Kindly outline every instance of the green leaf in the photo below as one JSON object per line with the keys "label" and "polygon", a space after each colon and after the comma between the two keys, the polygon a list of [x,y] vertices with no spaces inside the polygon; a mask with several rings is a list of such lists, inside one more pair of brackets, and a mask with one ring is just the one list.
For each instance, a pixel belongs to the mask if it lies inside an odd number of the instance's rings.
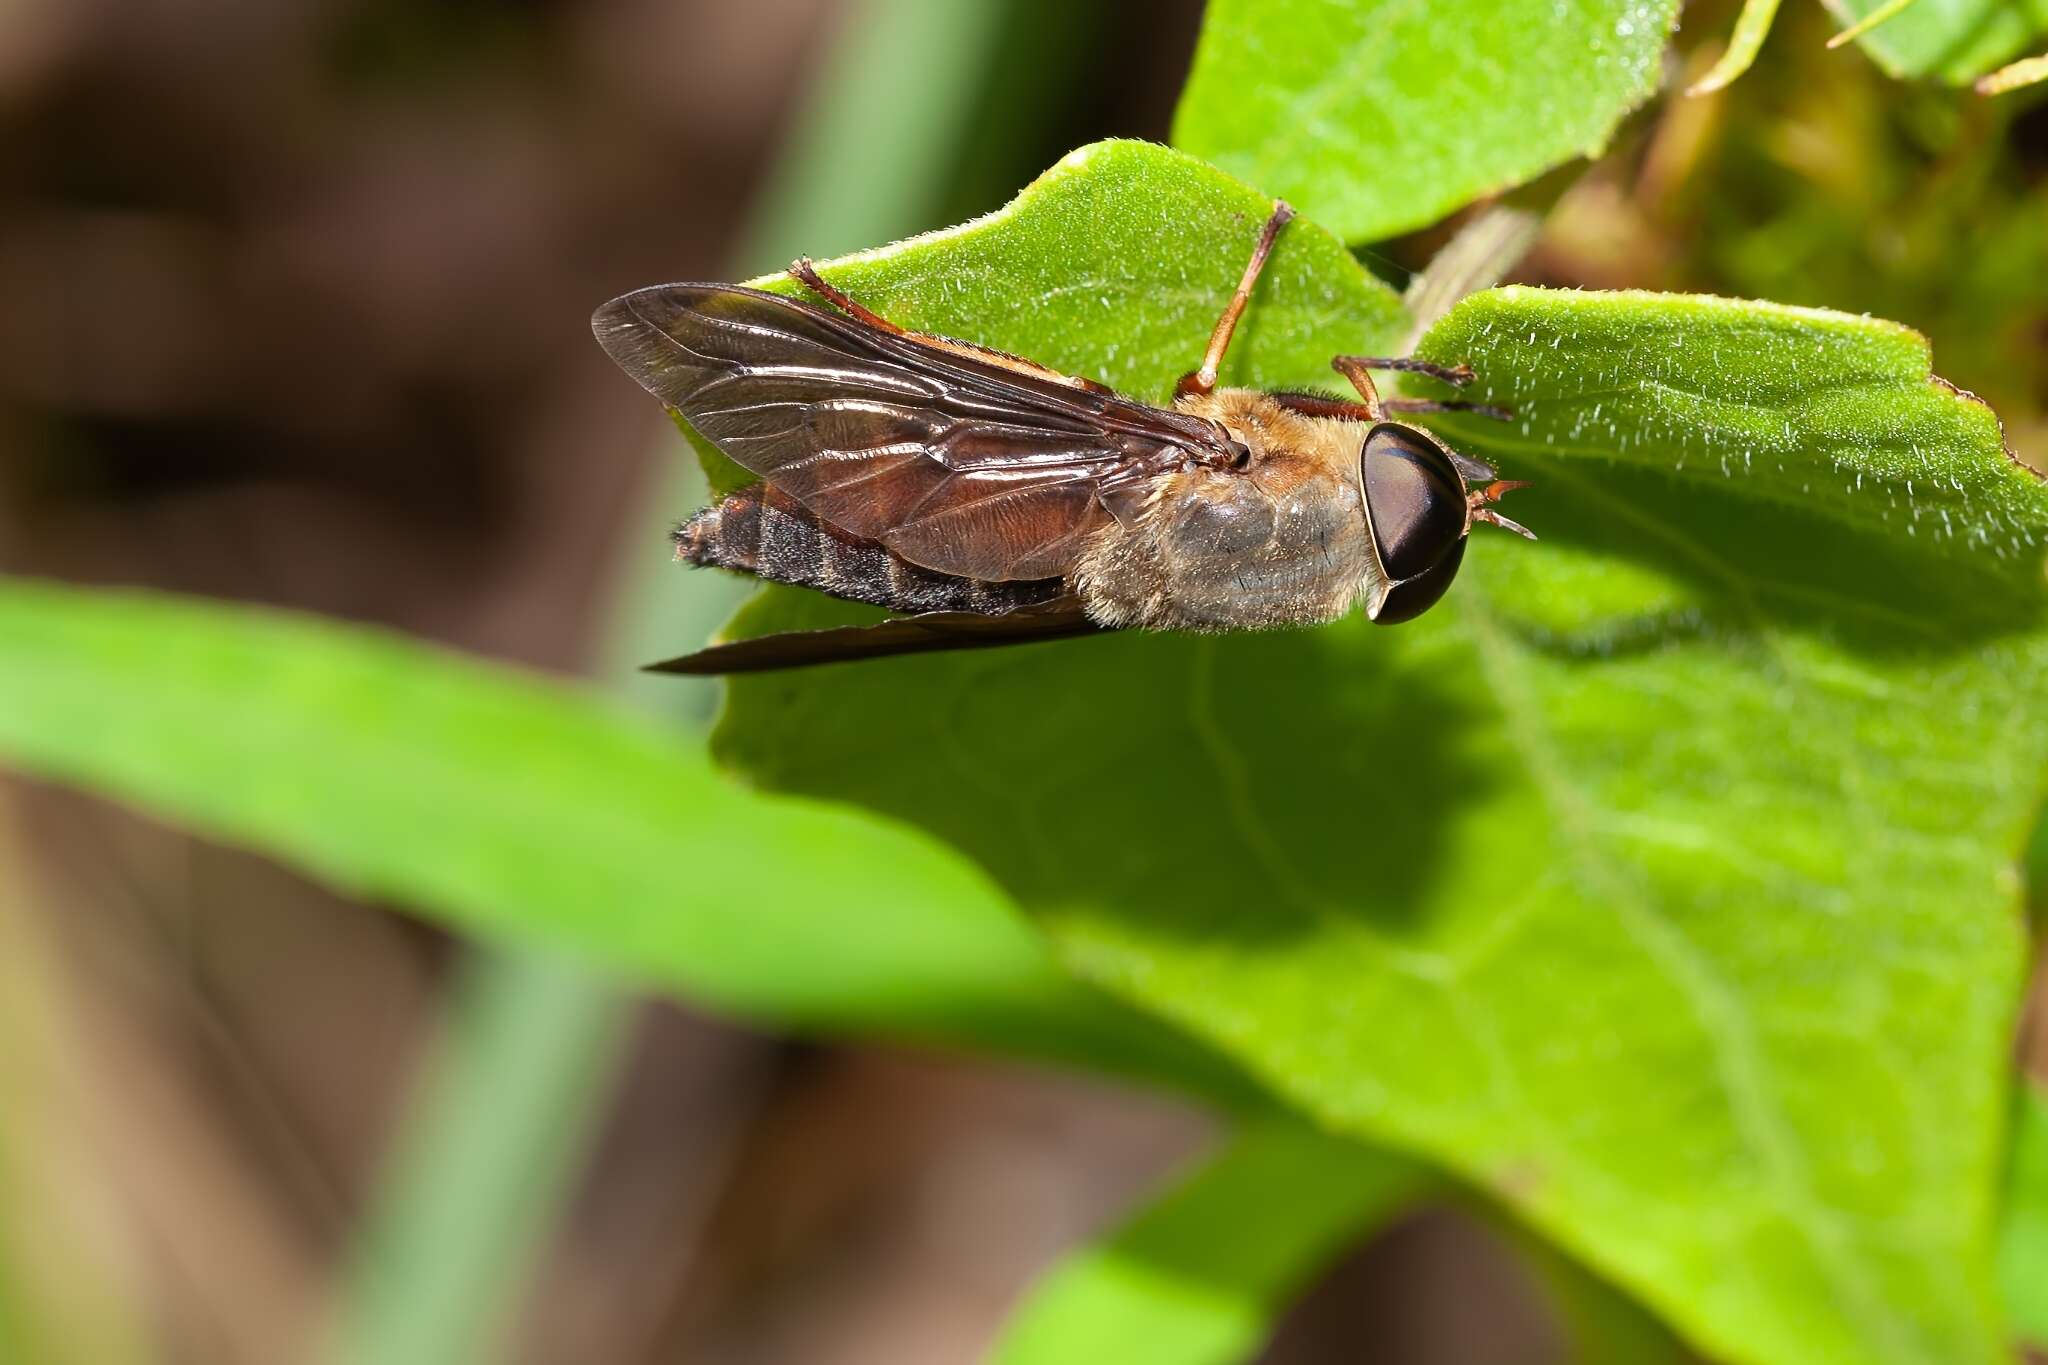
{"label": "green leaf", "polygon": [[1333,1253],[1412,1201],[1429,1183],[1423,1171],[1402,1159],[1278,1120],[1246,1128],[1222,1152],[1101,1242],[1061,1261],[1033,1290],[1011,1319],[990,1359],[1003,1365],[1066,1365],[1087,1360],[1123,1365],[1222,1365],[1251,1358],[1280,1310]]}
{"label": "green leaf", "polygon": [[1923,336],[1896,324],[1818,310],[1701,297],[1631,292],[1582,295],[1510,286],[1473,296],[1429,331],[1418,352],[1472,364],[1480,377],[1468,395],[1514,407],[1512,424],[1460,423],[1461,441],[1512,462],[1526,455],[1592,458],[1782,504],[2008,581],[2040,561],[2048,511],[2041,480],[2006,450],[1997,418],[1988,408],[1929,378],[1931,353]]}
{"label": "green leaf", "polygon": [[1476,198],[1514,186],[1577,156],[1598,154],[1622,117],[1657,90],[1662,55],[1679,9],[1675,0],[1353,0],[1211,0],[1173,128],[1173,143],[1288,201],[1349,242],[1376,240],[1431,223]]}
{"label": "green leaf", "polygon": [[1244,1083],[1207,1053],[1063,976],[1009,904],[964,859],[893,821],[743,791],[715,774],[702,751],[613,706],[542,681],[371,631],[251,609],[0,578],[0,760],[24,772],[91,787],[198,831],[278,856],[348,892],[395,899],[470,931],[557,946],[713,1007],[799,1029],[878,1033],[1109,1066],[1232,1099],[1248,1095]]}
{"label": "green leaf", "polygon": [[[1855,40],[1886,73],[1899,77],[1934,77],[1953,85],[1964,85],[2029,50],[2048,29],[2048,0],[1917,0]],[[1878,11],[1889,0],[1830,0],[1830,8],[1849,21],[1860,20]]]}
{"label": "green leaf", "polygon": [[2017,1337],[2037,1349],[2048,1350],[2048,1095],[2031,1083],[2020,1085],[2014,1121],[2000,1262],[2001,1280],[2012,1328]]}
{"label": "green leaf", "polygon": [[[1180,377],[1198,367],[1210,331],[1230,298],[1273,200],[1190,156],[1148,143],[1107,140],[1072,152],[999,211],[960,226],[825,265],[830,282],[897,324],[927,332],[971,322],[974,341],[1106,383],[1125,393],[1163,403]],[[1252,374],[1283,375],[1289,383],[1329,386],[1331,343],[1358,353],[1392,345],[1406,318],[1399,296],[1357,264],[1339,241],[1313,223],[1297,222],[1284,233],[1260,280],[1257,307],[1239,327],[1222,378],[1229,384]],[[801,296],[803,287],[781,275],[753,282],[760,287]]]}
{"label": "green leaf", "polygon": [[[923,826],[969,854],[1047,927],[1078,971],[1206,1037],[1330,1127],[1445,1161],[1657,1308],[1707,1351],[1735,1361],[1992,1360],[1999,1342],[1989,1227],[2021,948],[2012,865],[2048,764],[2040,550],[2048,496],[2005,455],[1988,412],[1929,379],[1924,344],[1889,323],[1725,301],[1507,290],[1473,299],[1437,325],[1422,349],[1481,367],[1479,390],[1519,404],[1517,421],[1450,428],[1535,487],[1513,496],[1540,545],[1484,534],[1446,603],[1413,625],[1212,638],[1126,636],[737,681],[715,744],[725,758],[768,787],[846,799]],[[980,224],[960,270],[944,236],[864,258],[859,293],[918,305],[919,324],[1015,348],[1015,313],[978,311],[989,270],[1029,272],[1047,233],[1094,242],[1099,221],[1080,210],[1005,256],[1003,223]],[[1063,365],[1141,375],[1155,397],[1206,331],[1206,315],[1135,286],[1095,356],[1068,336]],[[1197,192],[1119,193],[1119,214],[1229,239],[1246,226]],[[1260,384],[1296,385],[1356,336],[1338,328],[1240,368]],[[845,609],[784,590],[745,609],[740,633],[816,623]],[[1347,261],[1323,281],[1288,270],[1252,309],[1301,317],[1304,299],[1355,288]],[[1085,296],[1045,298],[1049,329]]]}

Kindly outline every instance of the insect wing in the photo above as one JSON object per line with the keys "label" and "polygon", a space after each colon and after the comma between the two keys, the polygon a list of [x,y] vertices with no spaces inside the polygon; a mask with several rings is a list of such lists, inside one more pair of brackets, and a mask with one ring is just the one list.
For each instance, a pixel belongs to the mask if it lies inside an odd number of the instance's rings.
{"label": "insect wing", "polygon": [[1061,576],[1071,570],[1087,539],[1109,516],[1098,493],[1189,459],[1228,462],[1231,453],[1219,432],[1202,420],[1052,377],[1021,360],[1016,365],[888,332],[821,307],[734,285],[677,284],[636,291],[606,304],[592,320],[599,342],[630,376],[682,414],[729,457],[842,529],[880,542],[905,559],[940,572],[997,581]]}
{"label": "insect wing", "polygon": [[1089,621],[1074,598],[993,616],[967,612],[937,612],[895,617],[868,625],[789,632],[715,644],[692,654],[646,666],[649,672],[694,675],[724,675],[777,670],[929,652],[986,648],[1104,633],[1104,629]]}

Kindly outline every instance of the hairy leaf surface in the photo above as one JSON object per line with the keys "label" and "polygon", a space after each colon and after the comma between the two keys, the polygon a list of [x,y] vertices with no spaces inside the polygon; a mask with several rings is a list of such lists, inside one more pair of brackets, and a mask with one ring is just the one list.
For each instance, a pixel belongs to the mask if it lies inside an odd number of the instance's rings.
{"label": "hairy leaf surface", "polygon": [[[725,758],[768,786],[850,800],[922,826],[971,855],[1046,926],[1076,970],[1208,1038],[1322,1122],[1447,1162],[1653,1303],[1709,1352],[1734,1360],[1992,1360],[2000,1349],[1990,1229],[2021,946],[2012,865],[2048,764],[2048,725],[2034,697],[2047,656],[2039,549],[2048,497],[2005,453],[1988,412],[1930,379],[1924,345],[1889,323],[1723,301],[1508,291],[1476,297],[1437,324],[1422,350],[1480,366],[1484,391],[1519,405],[1515,423],[1450,429],[1536,487],[1513,496],[1540,545],[1483,532],[1447,602],[1416,624],[1216,638],[1136,636],[747,679],[734,686],[717,743]],[[973,226],[971,266],[945,236],[862,258],[860,293],[921,301],[920,323],[1015,349],[1027,305],[981,314],[976,300],[1037,291],[1036,328],[1058,331],[1056,261],[1138,221],[1231,241],[1246,221],[1192,168],[1180,199],[1166,153],[1119,149],[1070,159],[1052,182],[1069,205],[1094,202],[1073,183],[1158,157],[1149,206],[1120,177],[1117,216],[1041,214],[1013,241],[1003,218]],[[1196,346],[1232,269],[1219,267],[1200,299],[1130,287],[1121,329],[1066,338],[1061,361],[1159,394]],[[1323,338],[1293,331],[1314,300],[1359,292],[1358,267],[1331,256],[1320,279],[1299,256],[1257,305],[1285,320],[1293,345],[1251,353],[1237,373],[1270,386],[1312,381],[1318,357],[1359,345],[1350,319]],[[763,595],[741,615],[747,632],[840,619],[841,607],[786,590]],[[1143,240],[1108,249],[1149,261]]]}

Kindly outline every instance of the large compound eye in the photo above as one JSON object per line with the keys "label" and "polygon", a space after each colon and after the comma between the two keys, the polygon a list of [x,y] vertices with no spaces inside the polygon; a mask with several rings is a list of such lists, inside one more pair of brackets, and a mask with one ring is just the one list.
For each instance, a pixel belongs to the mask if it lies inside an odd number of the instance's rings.
{"label": "large compound eye", "polygon": [[1464,482],[1444,451],[1415,429],[1386,422],[1369,431],[1360,460],[1365,509],[1381,561],[1389,580],[1396,583],[1420,575],[1445,556],[1464,535],[1467,527],[1467,498]]}
{"label": "large compound eye", "polygon": [[1361,481],[1366,513],[1380,561],[1392,588],[1373,620],[1388,623],[1410,619],[1438,600],[1460,564],[1468,521],[1467,493],[1464,482],[1447,454],[1424,434],[1396,423],[1382,423],[1369,432],[1361,452]]}
{"label": "large compound eye", "polygon": [[1377,624],[1395,624],[1414,619],[1436,603],[1448,589],[1462,561],[1467,539],[1461,537],[1445,555],[1423,573],[1395,584],[1382,600],[1378,611],[1370,618]]}

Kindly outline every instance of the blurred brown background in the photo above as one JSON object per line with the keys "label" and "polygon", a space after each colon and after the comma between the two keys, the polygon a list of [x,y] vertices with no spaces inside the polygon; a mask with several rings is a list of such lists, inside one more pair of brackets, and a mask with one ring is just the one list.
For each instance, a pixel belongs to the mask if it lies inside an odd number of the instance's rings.
{"label": "blurred brown background", "polygon": [[[554,671],[599,670],[622,582],[664,555],[648,505],[682,452],[660,415],[589,341],[589,310],[624,289],[668,279],[731,277],[776,264],[737,259],[753,196],[848,8],[832,0],[8,0],[0,25],[0,570],[242,598],[373,622]],[[1209,1119],[1175,1103],[1069,1077],[877,1049],[792,1044],[652,1003],[637,1010],[623,1075],[513,1334],[523,1361],[917,1364],[974,1360],[1023,1285],[1056,1254],[1104,1224],[1214,1135]],[[81,1123],[48,1172],[57,1217],[137,1293],[164,1360],[268,1363],[302,1356],[364,1207],[458,949],[400,914],[339,899],[290,874],[75,794],[14,784],[9,893],[31,908],[35,958],[63,988],[61,1065]],[[932,226],[993,207],[1070,147],[1102,135],[1164,137],[1200,15],[1197,0],[1017,5],[1007,20],[1058,64],[1011,63],[991,77]],[[1559,1341],[1510,1255],[1471,1220],[1432,1214],[1356,1251],[1292,1316],[1266,1358],[1289,1365],[1357,1360],[1519,1362],[1558,1359]],[[1682,188],[1706,130],[1689,114],[1633,128],[1616,170],[1579,187],[1529,271],[1537,278],[1606,285],[1714,281],[1671,220],[1695,221]],[[1428,236],[1375,260],[1392,271],[1427,257]]]}

